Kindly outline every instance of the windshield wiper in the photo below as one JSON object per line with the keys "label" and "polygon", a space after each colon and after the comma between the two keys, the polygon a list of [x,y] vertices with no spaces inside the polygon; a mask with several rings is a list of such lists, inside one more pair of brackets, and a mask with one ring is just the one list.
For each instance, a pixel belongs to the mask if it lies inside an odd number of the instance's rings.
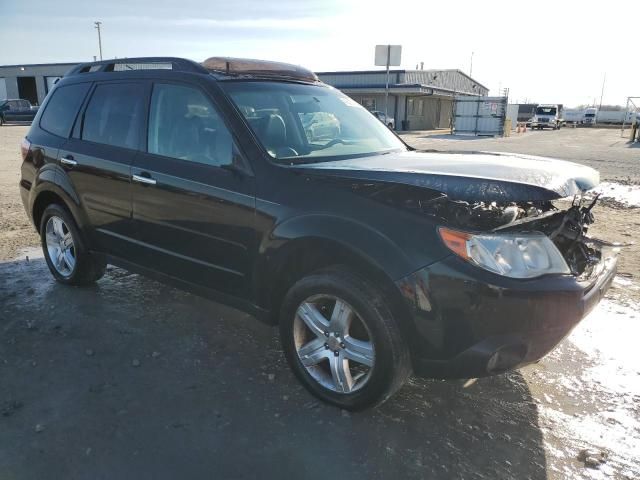
{"label": "windshield wiper", "polygon": [[359,143],[360,142],[354,141],[345,140],[338,138],[336,138],[323,145],[315,146],[317,145],[311,145],[309,146],[310,150],[317,151],[326,149],[331,147],[337,144],[351,145],[355,145]]}

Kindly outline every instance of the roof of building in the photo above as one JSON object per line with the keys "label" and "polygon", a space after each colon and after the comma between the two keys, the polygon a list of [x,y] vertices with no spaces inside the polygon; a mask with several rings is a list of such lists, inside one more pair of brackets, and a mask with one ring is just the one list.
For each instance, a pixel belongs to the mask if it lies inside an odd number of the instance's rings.
{"label": "roof of building", "polygon": [[[488,90],[488,87],[487,87],[460,69],[430,69],[426,70],[414,69],[389,69],[390,74],[423,72],[426,73],[451,72],[455,72],[469,79],[479,86]],[[330,71],[316,72],[317,76],[326,75],[344,75],[367,74],[377,74],[386,73],[386,70],[379,69],[377,70],[361,70],[339,71]]]}
{"label": "roof of building", "polygon": [[58,63],[47,63],[25,64],[4,65],[0,65],[0,68],[6,68],[33,67],[56,66],[73,66],[84,62],[60,62]]}

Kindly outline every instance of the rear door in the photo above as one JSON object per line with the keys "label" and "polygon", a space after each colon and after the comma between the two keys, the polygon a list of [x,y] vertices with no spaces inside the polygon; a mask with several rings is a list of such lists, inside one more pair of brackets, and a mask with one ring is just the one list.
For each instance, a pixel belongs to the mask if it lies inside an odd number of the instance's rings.
{"label": "rear door", "polygon": [[239,152],[230,132],[210,97],[197,86],[189,84],[154,83],[149,110],[147,152],[137,156],[132,171],[133,216],[138,240],[147,251],[139,259],[148,267],[180,279],[238,297],[246,297],[252,254],[256,240],[254,229],[254,179]]}
{"label": "rear door", "polygon": [[59,162],[71,180],[78,195],[89,222],[94,244],[100,251],[121,257],[135,257],[136,251],[131,216],[131,168],[135,155],[142,145],[144,136],[144,123],[150,83],[142,80],[101,82],[94,85],[74,129],[72,137],[63,145],[58,154]]}

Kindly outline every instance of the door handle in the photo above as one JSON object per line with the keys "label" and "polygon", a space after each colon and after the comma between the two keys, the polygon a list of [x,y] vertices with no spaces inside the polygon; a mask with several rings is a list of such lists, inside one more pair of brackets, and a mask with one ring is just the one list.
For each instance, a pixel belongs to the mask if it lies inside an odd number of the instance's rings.
{"label": "door handle", "polygon": [[136,175],[135,174],[131,176],[133,181],[145,184],[152,185],[156,185],[156,180],[152,178],[146,176]]}
{"label": "door handle", "polygon": [[74,157],[70,155],[66,155],[60,159],[60,162],[65,165],[71,166],[75,166],[79,163],[72,158]]}

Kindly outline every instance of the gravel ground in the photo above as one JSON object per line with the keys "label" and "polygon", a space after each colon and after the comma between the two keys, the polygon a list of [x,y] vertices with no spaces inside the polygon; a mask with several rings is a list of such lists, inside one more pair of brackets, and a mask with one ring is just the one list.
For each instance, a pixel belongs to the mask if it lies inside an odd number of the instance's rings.
{"label": "gravel ground", "polygon": [[[453,478],[516,479],[640,478],[640,373],[635,344],[640,333],[639,252],[632,247],[622,253],[621,272],[607,298],[555,351],[537,364],[515,372],[473,382],[413,380],[390,401],[376,410],[352,414],[318,403],[299,386],[284,364],[275,330],[239,312],[112,267],[94,288],[67,288],[52,281],[22,209],[17,187],[19,168],[18,144],[27,127],[4,127],[0,129],[0,445],[0,478],[187,478],[215,476],[219,478]],[[495,140],[458,140],[410,135],[406,139],[420,148],[507,150],[579,160],[581,154],[591,166],[600,158],[604,179],[638,181],[639,150],[627,148],[611,131],[566,130]],[[639,232],[638,210],[607,202],[598,208],[596,234],[608,240],[633,241]]]}
{"label": "gravel ground", "polygon": [[[640,185],[640,143],[630,144],[626,138],[620,136],[620,129],[588,128],[564,128],[557,131],[528,131],[523,134],[515,134],[511,137],[497,138],[425,134],[425,132],[414,132],[402,135],[406,142],[419,149],[510,152],[559,158],[576,162],[592,167],[600,172],[602,180],[617,180],[630,181]],[[625,130],[625,135],[629,135],[629,130]]]}

